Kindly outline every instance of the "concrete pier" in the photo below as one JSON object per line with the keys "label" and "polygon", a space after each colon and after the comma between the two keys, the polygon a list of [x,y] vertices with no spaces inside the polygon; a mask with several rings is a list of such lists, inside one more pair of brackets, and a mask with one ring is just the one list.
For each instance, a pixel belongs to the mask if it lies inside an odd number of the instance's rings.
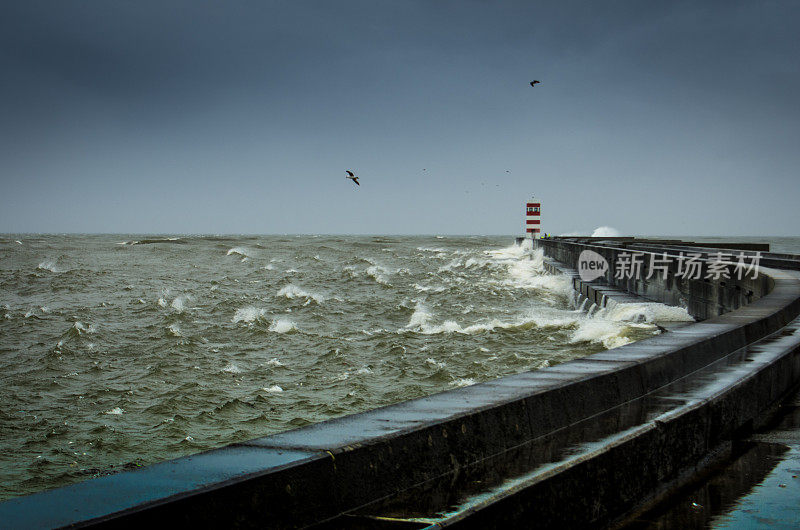
{"label": "concrete pier", "polygon": [[[666,275],[650,274],[650,257],[678,256],[682,251],[697,254],[706,272],[717,249],[675,241],[557,238],[535,241],[548,258],[547,268],[571,275],[575,290],[599,305],[614,297],[651,300],[685,307],[699,321],[638,342],[545,369],[522,373],[150,466],[0,503],[0,521],[10,527],[127,526],[182,524],[270,528],[499,528],[535,522],[542,527],[603,527],[621,522],[687,481],[703,467],[731,450],[731,440],[757,427],[800,381],[800,290],[798,257],[765,253],[759,248],[741,248],[751,262],[762,251],[758,278],[686,279],[678,275],[676,261],[667,267]],[[587,283],[577,275],[580,253],[589,249],[614,264],[624,253],[639,252],[645,257],[641,277],[618,279],[611,273]]]}

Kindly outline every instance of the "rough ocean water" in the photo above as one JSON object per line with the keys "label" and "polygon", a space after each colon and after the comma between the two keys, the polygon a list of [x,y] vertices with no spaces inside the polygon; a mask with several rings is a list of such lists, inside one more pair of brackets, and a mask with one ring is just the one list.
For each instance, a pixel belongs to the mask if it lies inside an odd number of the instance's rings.
{"label": "rough ocean water", "polygon": [[[653,320],[686,320],[686,311],[657,304],[631,304],[589,313],[576,306],[568,280],[543,272],[541,253],[512,245],[513,237],[233,236],[0,235],[0,498],[9,498],[195,452],[514,373],[546,367],[657,334]],[[774,250],[792,250],[792,241]]]}

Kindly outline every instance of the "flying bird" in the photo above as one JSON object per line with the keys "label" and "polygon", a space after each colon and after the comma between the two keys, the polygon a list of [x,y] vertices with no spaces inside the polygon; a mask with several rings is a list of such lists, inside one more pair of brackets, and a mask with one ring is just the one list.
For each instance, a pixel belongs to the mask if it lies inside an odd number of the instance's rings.
{"label": "flying bird", "polygon": [[536,84],[540,84],[540,81],[536,80],[534,80],[530,82],[530,85],[533,87],[535,87]]}
{"label": "flying bird", "polygon": [[346,173],[349,175],[345,178],[351,179],[355,184],[360,186],[360,184],[358,181],[358,177],[355,176],[354,173],[349,170],[346,170]]}

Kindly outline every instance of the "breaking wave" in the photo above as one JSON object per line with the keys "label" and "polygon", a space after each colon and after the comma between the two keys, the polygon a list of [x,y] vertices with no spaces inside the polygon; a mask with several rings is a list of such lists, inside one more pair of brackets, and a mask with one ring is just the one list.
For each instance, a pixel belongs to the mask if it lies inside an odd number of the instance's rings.
{"label": "breaking wave", "polygon": [[183,312],[185,309],[185,305],[188,297],[180,296],[173,299],[171,305],[172,309],[179,313]]}
{"label": "breaking wave", "polygon": [[288,284],[279,290],[276,294],[277,297],[284,297],[288,299],[294,299],[298,298],[307,300],[304,305],[309,305],[312,301],[318,304],[324,302],[325,298],[324,296],[306,291],[303,289],[292,284]]}
{"label": "breaking wave", "polygon": [[279,318],[272,321],[268,329],[273,332],[281,334],[290,333],[298,331],[296,324],[292,321],[288,319],[283,318]]}
{"label": "breaking wave", "polygon": [[398,332],[416,332],[426,335],[455,333],[473,335],[501,330],[526,330],[534,328],[553,331],[561,330],[567,333],[569,343],[574,344],[585,342],[599,344],[606,348],[613,348],[633,342],[641,332],[660,333],[656,322],[681,321],[689,322],[694,320],[685,309],[656,303],[615,303],[611,301],[607,307],[592,313],[585,313],[580,310],[565,310],[538,308],[511,320],[490,319],[486,321],[470,324],[461,324],[452,319],[436,322],[435,316],[423,302],[417,302],[407,325]]}
{"label": "breaking wave", "polygon": [[389,285],[388,278],[390,271],[384,267],[377,265],[372,265],[366,269],[366,274],[374,279],[377,283],[385,285]]}
{"label": "breaking wave", "polygon": [[620,322],[646,323],[663,322],[693,322],[694,320],[685,308],[666,305],[652,302],[630,303],[620,303],[610,300],[605,307],[595,313],[594,316]]}
{"label": "breaking wave", "polygon": [[232,362],[229,362],[221,371],[226,373],[237,374],[242,373],[242,369],[236,365]]}
{"label": "breaking wave", "polygon": [[242,322],[250,324],[265,317],[268,313],[266,310],[250,306],[248,306],[236,310],[236,311],[231,322],[237,323]]}
{"label": "breaking wave", "polygon": [[71,329],[71,330],[79,336],[87,334],[95,333],[95,327],[91,324],[87,325],[80,321],[75,321]]}
{"label": "breaking wave", "polygon": [[36,268],[40,270],[45,270],[54,273],[65,272],[58,268],[55,260],[47,260],[40,263]]}
{"label": "breaking wave", "polygon": [[446,333],[455,333],[471,335],[488,332],[498,329],[529,328],[536,324],[536,320],[532,318],[509,322],[505,322],[498,319],[492,319],[485,322],[472,324],[463,326],[454,320],[449,319],[439,323],[435,323],[433,314],[424,303],[417,302],[408,324],[398,332],[414,331],[427,335],[432,335]]}
{"label": "breaking wave", "polygon": [[599,226],[592,232],[591,237],[620,237],[621,235],[619,231],[614,228],[607,226]]}

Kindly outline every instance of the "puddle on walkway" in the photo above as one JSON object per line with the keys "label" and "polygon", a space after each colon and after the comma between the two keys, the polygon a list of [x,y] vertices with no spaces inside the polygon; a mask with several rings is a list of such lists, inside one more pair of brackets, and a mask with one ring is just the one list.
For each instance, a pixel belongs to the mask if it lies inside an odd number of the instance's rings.
{"label": "puddle on walkway", "polygon": [[702,483],[689,486],[665,503],[625,526],[625,530],[662,529],[785,528],[800,529],[800,408],[792,408],[773,429],[754,435],[751,440],[738,443],[732,460],[713,471]]}

